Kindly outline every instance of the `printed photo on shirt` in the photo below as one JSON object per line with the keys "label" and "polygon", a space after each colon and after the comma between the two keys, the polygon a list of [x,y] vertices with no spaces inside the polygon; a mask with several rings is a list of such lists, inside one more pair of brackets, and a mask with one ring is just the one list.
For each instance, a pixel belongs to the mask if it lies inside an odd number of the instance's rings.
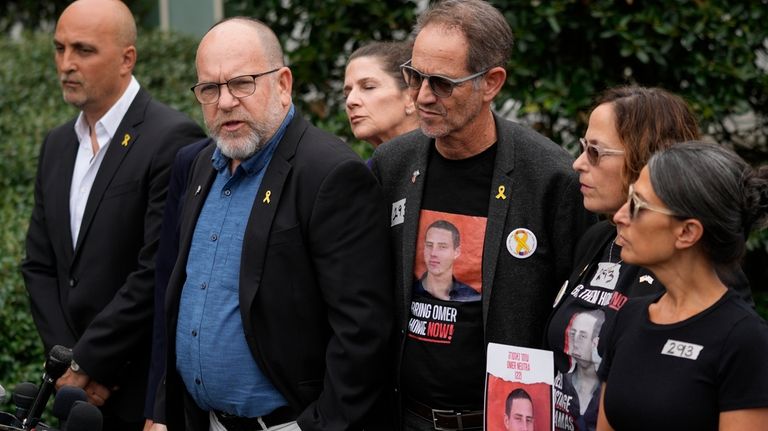
{"label": "printed photo on shirt", "polygon": [[486,222],[485,218],[423,210],[421,214],[416,256],[414,264],[414,274],[413,297],[428,297],[448,301],[470,302],[481,300],[481,277],[480,273],[483,239]]}
{"label": "printed photo on shirt", "polygon": [[596,423],[599,405],[600,381],[597,373],[602,359],[598,352],[598,347],[601,329],[605,321],[605,314],[603,310],[596,309],[577,312],[573,314],[566,328],[564,336],[565,343],[564,350],[568,357],[570,365],[567,373],[557,372],[555,386],[556,410],[556,423],[557,429],[578,431],[591,429],[590,424]]}

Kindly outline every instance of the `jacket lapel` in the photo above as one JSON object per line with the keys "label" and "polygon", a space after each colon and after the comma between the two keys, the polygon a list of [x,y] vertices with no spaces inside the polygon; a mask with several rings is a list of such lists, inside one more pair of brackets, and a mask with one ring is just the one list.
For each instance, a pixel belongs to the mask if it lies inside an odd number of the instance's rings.
{"label": "jacket lapel", "polygon": [[215,146],[209,138],[211,143],[201,151],[194,160],[190,169],[189,181],[181,199],[183,204],[180,214],[179,237],[179,252],[176,263],[170,277],[166,294],[166,312],[171,318],[167,319],[168,326],[175,332],[177,314],[181,291],[185,281],[186,265],[197,220],[216,176],[216,172],[213,168],[211,161]]}
{"label": "jacket lapel", "polygon": [[497,134],[497,151],[492,178],[492,185],[483,250],[482,269],[482,303],[483,327],[487,322],[488,312],[499,255],[506,247],[502,247],[502,241],[506,241],[504,229],[513,195],[513,183],[511,175],[514,168],[514,142],[507,142],[507,137],[499,128],[499,119],[494,115]]}
{"label": "jacket lapel", "polygon": [[67,139],[63,147],[63,152],[61,155],[63,163],[57,164],[59,168],[60,172],[54,173],[54,178],[59,178],[62,180],[57,184],[58,192],[54,198],[55,214],[59,214],[63,218],[62,223],[65,227],[63,231],[61,250],[64,250],[65,262],[70,262],[73,256],[74,252],[71,229],[70,198],[72,177],[77,153],[80,146],[73,126],[68,132]]}
{"label": "jacket lapel", "polygon": [[[300,115],[295,114],[270,161],[253,204],[246,228],[241,259],[239,295],[240,309],[245,321],[250,319],[250,311],[262,278],[267,247],[277,209],[283,196],[283,190],[287,179],[293,168],[292,162],[300,139],[308,127],[308,123]],[[252,325],[243,324],[247,337],[253,336]]]}
{"label": "jacket lapel", "polygon": [[406,206],[402,237],[402,276],[403,295],[402,299],[404,310],[410,310],[412,295],[412,289],[414,274],[414,267],[416,252],[420,214],[425,183],[428,157],[433,140],[423,137],[416,142],[417,148],[415,152],[415,157],[412,161],[408,172],[410,176],[407,180],[410,184],[405,187]]}
{"label": "jacket lapel", "polygon": [[145,110],[150,98],[147,92],[141,89],[133,101],[111,141],[97,173],[86,204],[76,245],[74,258],[76,259],[84,239],[87,235],[96,212],[103,198],[105,192],[128,152],[138,143],[140,136],[138,126],[143,122]]}

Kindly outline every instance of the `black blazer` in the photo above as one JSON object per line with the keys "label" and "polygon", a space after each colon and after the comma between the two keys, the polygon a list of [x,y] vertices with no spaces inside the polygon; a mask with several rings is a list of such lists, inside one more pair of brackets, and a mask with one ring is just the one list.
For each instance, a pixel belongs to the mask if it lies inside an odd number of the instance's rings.
{"label": "black blazer", "polygon": [[[268,166],[246,227],[241,260],[239,300],[246,340],[259,367],[287,400],[303,431],[374,429],[371,416],[384,384],[388,341],[392,325],[392,274],[388,233],[389,215],[376,180],[361,160],[339,139],[312,126],[297,114],[289,125]],[[166,422],[170,430],[184,430],[184,386],[175,370],[175,338],[179,303],[191,241],[198,217],[216,174],[211,164],[213,144],[200,153],[193,164],[182,213],[179,256],[168,286],[167,300],[168,371],[166,382]],[[187,414],[203,419],[186,421],[186,429],[209,429],[205,415],[191,413],[188,405]],[[269,204],[262,199],[268,192],[270,197]]]}
{"label": "black blazer", "polygon": [[168,282],[178,255],[179,229],[180,215],[183,203],[181,199],[186,189],[190,168],[197,154],[211,142],[207,138],[193,144],[187,145],[178,151],[171,169],[156,258],[153,329],[152,330],[152,353],[148,379],[147,396],[145,402],[145,417],[154,418],[155,397],[162,378],[165,372],[165,298]]}
{"label": "black blazer", "polygon": [[142,88],[131,104],[106,152],[87,201],[76,247],[72,246],[69,203],[70,189],[78,143],[73,120],[52,130],[42,144],[35,186],[35,201],[26,241],[26,256],[22,263],[22,270],[29,296],[34,320],[46,350],[57,344],[72,347],[75,359],[92,379],[109,387],[119,386],[104,406],[105,410],[128,421],[142,421],[152,321],[155,256],[168,180],[168,170],[176,152],[181,146],[201,139],[204,135],[201,129],[188,117],[152,99]]}

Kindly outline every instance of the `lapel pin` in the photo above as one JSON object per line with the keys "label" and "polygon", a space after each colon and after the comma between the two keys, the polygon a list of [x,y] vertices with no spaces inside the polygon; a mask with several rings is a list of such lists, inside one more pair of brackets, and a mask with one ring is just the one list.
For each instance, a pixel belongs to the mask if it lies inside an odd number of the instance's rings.
{"label": "lapel pin", "polygon": [[517,228],[509,234],[506,240],[507,251],[514,257],[520,259],[525,259],[533,255],[537,248],[537,239],[535,235],[531,230],[524,228]]}
{"label": "lapel pin", "polygon": [[420,171],[418,169],[413,172],[411,180],[412,183],[415,183],[418,176],[420,175]]}
{"label": "lapel pin", "polygon": [[498,193],[495,197],[496,199],[500,199],[504,200],[507,198],[504,192],[505,192],[505,187],[504,185],[500,185],[498,188]]}
{"label": "lapel pin", "polygon": [[123,147],[127,147],[131,137],[127,132],[124,136],[122,141],[121,144]]}
{"label": "lapel pin", "polygon": [[201,185],[198,185],[196,190],[194,194],[194,195],[198,195],[201,191]]}
{"label": "lapel pin", "polygon": [[269,190],[267,190],[265,194],[265,196],[263,200],[263,203],[269,204],[270,202],[271,191]]}

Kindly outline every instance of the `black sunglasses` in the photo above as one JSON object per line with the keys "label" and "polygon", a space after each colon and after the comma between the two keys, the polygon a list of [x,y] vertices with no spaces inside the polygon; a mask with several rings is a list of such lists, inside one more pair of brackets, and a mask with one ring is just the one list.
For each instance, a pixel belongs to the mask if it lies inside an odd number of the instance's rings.
{"label": "black sunglasses", "polygon": [[479,77],[486,73],[491,69],[486,69],[482,71],[463,78],[454,79],[439,75],[430,75],[422,73],[410,65],[411,60],[400,66],[406,84],[412,89],[416,89],[421,88],[423,81],[427,80],[429,86],[434,95],[441,98],[445,98],[450,97],[454,88],[466,82]]}

